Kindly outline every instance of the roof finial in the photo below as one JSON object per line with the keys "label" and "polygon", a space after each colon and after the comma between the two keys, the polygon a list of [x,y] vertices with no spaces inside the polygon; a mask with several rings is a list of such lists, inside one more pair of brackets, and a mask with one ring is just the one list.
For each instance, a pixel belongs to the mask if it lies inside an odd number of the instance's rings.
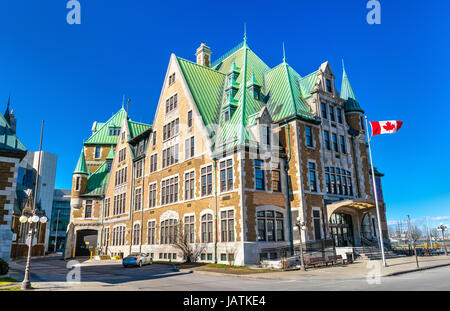
{"label": "roof finial", "polygon": [[129,105],[131,100],[129,97],[127,100],[127,111],[126,109],[127,120],[129,118],[128,113],[129,109]]}
{"label": "roof finial", "polygon": [[244,23],[244,44],[246,47],[247,40],[246,25],[246,23]]}
{"label": "roof finial", "polygon": [[125,94],[123,94],[122,106],[122,110],[124,108]]}
{"label": "roof finial", "polygon": [[283,43],[283,63],[287,62],[286,61],[285,46],[284,41]]}
{"label": "roof finial", "polygon": [[345,70],[344,59],[342,59],[342,62],[343,72],[345,75]]}

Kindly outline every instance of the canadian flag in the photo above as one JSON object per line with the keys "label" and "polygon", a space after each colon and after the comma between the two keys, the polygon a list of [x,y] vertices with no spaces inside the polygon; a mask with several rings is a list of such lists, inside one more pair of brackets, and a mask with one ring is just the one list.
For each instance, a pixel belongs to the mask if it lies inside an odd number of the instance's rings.
{"label": "canadian flag", "polygon": [[403,123],[402,121],[395,121],[390,120],[392,121],[380,121],[370,122],[372,129],[372,136],[378,135],[381,134],[391,134],[397,132],[401,127]]}

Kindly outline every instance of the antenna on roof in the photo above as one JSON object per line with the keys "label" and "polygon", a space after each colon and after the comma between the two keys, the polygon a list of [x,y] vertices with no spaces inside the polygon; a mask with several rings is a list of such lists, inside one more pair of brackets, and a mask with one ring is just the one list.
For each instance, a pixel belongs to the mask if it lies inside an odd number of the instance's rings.
{"label": "antenna on roof", "polygon": [[244,24],[244,45],[246,45],[247,39],[246,24],[245,22]]}
{"label": "antenna on roof", "polygon": [[122,110],[124,107],[125,95],[123,94],[122,106]]}

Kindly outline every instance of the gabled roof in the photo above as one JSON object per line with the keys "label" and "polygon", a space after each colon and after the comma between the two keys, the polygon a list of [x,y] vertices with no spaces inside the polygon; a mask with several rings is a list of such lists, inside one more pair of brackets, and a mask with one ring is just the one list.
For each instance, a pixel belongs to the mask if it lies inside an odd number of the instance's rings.
{"label": "gabled roof", "polygon": [[84,152],[84,149],[82,149],[81,153],[78,160],[77,165],[73,173],[74,174],[89,174],[87,169]]}
{"label": "gabled roof", "polygon": [[20,141],[12,130],[10,125],[3,115],[0,114],[0,151],[16,153],[24,153],[27,151],[24,145]]}
{"label": "gabled roof", "polygon": [[106,159],[107,160],[113,160],[114,158],[114,152],[113,145],[111,145],[110,151],[107,156]]}
{"label": "gabled roof", "polygon": [[178,57],[177,59],[197,107],[200,114],[206,127],[215,123],[218,117],[226,75],[220,72]]}
{"label": "gabled roof", "polygon": [[103,195],[105,192],[106,187],[110,173],[107,162],[105,160],[100,166],[97,170],[88,177],[87,185],[85,193],[82,195],[89,195],[87,196],[96,195]]}
{"label": "gabled roof", "polygon": [[118,136],[109,135],[109,127],[121,127],[124,118],[128,115],[123,107],[107,121],[101,125],[97,130],[97,127],[95,132],[83,143],[86,144],[116,144],[118,140]]}
{"label": "gabled roof", "polygon": [[317,77],[318,71],[316,71],[300,79],[299,81],[300,89],[301,87],[302,98],[305,99],[309,98],[311,95],[311,91],[313,90],[315,85],[317,81]]}
{"label": "gabled roof", "polygon": [[143,132],[152,127],[150,125],[129,120],[128,121],[128,125],[131,138],[131,139],[139,135]]}

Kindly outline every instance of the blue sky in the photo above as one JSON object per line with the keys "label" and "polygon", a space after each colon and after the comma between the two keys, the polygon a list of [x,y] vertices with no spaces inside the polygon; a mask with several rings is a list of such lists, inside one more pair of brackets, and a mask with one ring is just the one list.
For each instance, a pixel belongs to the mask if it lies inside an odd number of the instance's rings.
{"label": "blue sky", "polygon": [[282,41],[286,43],[287,62],[302,75],[315,71],[321,63],[328,60],[340,86],[342,74],[341,58],[345,60],[346,70],[359,102],[371,120],[402,120],[405,124],[396,135],[379,135],[372,140],[375,165],[384,173],[383,186],[388,209],[388,220],[404,219],[407,213],[413,218],[450,215],[449,159],[450,153],[447,121],[450,110],[445,94],[450,85],[449,64],[450,46],[449,39],[450,1],[381,1],[381,25],[369,25],[366,21],[366,0],[344,1],[232,1],[216,3],[212,1],[161,2],[81,0],[81,25],[67,25],[66,20],[66,0],[15,1],[5,0],[0,2],[0,111],[4,113],[8,96],[12,93],[12,106],[18,120],[18,136],[29,150],[38,150],[41,119],[46,119],[44,150],[58,154],[56,188],[71,188],[71,176],[84,139],[89,136],[93,121],[104,121],[121,107],[123,93],[132,99],[130,114],[133,120],[152,123],[164,76],[171,53],[193,61],[195,50],[202,41],[211,47],[214,59],[226,52],[242,40],[244,22],[247,26],[249,46],[272,68],[282,61]]}

